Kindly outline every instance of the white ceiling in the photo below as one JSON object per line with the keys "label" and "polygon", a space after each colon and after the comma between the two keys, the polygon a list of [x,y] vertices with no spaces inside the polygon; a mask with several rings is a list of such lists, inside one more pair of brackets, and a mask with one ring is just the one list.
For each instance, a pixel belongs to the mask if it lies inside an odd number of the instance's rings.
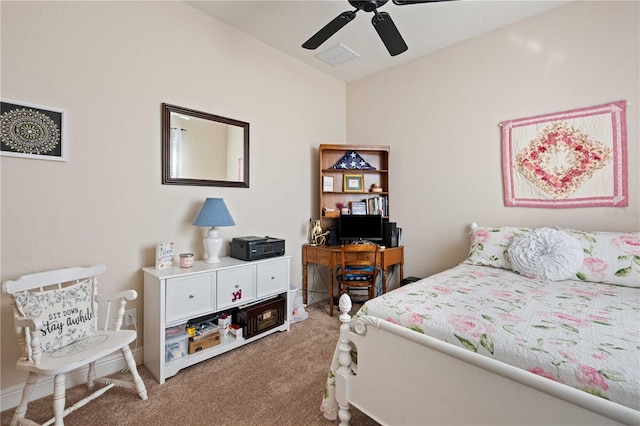
{"label": "white ceiling", "polygon": [[[395,66],[434,51],[544,12],[564,4],[569,1],[534,0],[502,0],[498,1],[478,0],[464,0],[397,6],[390,1],[379,9],[390,14],[409,48],[406,52],[391,58],[371,23],[372,14],[360,10],[354,19],[315,50],[304,49],[300,46],[321,28],[343,12],[355,10],[346,0],[296,0],[218,1],[198,0],[186,2],[198,9],[260,40],[265,43],[338,79],[349,82]],[[331,66],[314,56],[341,42],[359,55],[356,59],[338,66]]]}

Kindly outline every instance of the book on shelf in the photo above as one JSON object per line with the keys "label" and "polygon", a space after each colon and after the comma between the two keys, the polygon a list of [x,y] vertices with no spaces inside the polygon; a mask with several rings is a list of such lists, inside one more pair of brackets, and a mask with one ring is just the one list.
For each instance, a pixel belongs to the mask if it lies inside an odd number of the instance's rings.
{"label": "book on shelf", "polygon": [[174,242],[162,242],[157,244],[156,249],[156,269],[163,269],[169,267],[173,265],[174,253]]}
{"label": "book on shelf", "polygon": [[388,216],[388,198],[385,196],[381,196],[377,197],[370,198],[365,200],[366,204],[366,208],[367,214],[372,215],[377,215]]}
{"label": "book on shelf", "polygon": [[350,203],[351,209],[351,214],[354,215],[366,215],[367,213],[367,203],[363,201],[364,202],[352,202]]}

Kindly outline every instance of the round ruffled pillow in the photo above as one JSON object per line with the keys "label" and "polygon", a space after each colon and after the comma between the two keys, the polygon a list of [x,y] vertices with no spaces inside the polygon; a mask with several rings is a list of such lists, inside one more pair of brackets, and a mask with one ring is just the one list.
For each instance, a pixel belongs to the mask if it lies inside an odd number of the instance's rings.
{"label": "round ruffled pillow", "polygon": [[550,228],[537,228],[528,233],[514,237],[508,249],[509,258],[514,270],[523,275],[533,278],[555,281],[573,278],[583,263],[584,257],[584,252],[578,240],[566,232]]}

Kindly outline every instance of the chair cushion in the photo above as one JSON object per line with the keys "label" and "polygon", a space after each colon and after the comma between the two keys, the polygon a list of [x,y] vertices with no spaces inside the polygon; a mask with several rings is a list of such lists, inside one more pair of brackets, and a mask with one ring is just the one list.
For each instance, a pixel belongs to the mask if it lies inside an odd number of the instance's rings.
{"label": "chair cushion", "polygon": [[93,297],[92,292],[93,287],[91,280],[87,279],[64,288],[40,292],[32,292],[26,291],[15,293],[16,306],[20,313],[26,317],[34,319],[39,319],[44,323],[39,338],[43,352],[51,352],[92,335],[95,331],[94,314],[92,304]]}
{"label": "chair cushion", "polygon": [[[362,271],[374,271],[374,266],[364,267],[351,267],[347,266],[345,269],[344,280],[347,281],[371,281],[373,277],[372,275],[364,274],[349,273],[349,271],[355,271],[353,270]],[[342,274],[339,274],[337,278],[342,279]]]}

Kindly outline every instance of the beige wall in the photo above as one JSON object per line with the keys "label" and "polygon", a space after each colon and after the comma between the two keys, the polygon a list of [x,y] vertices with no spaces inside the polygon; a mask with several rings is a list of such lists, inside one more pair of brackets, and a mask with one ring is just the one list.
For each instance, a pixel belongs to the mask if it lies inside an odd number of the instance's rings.
{"label": "beige wall", "polygon": [[[1,157],[2,280],[46,268],[103,262],[109,267],[103,289],[142,288],[141,267],[153,264],[153,245],[160,240],[175,239],[179,251],[194,251],[201,257],[201,230],[189,225],[206,196],[224,198],[238,226],[221,230],[224,237],[269,234],[285,238],[292,261],[292,284],[300,283],[300,245],[307,240],[307,220],[317,209],[317,146],[322,143],[391,144],[392,217],[403,227],[406,250],[405,275],[427,275],[462,261],[468,248],[467,226],[473,221],[489,225],[556,225],[605,230],[638,230],[640,218],[638,159],[639,56],[638,3],[578,2],[435,53],[389,71],[344,85],[183,4],[172,2],[42,3],[1,1],[2,71],[1,94],[5,97],[64,108],[68,111],[69,162],[61,163]],[[499,121],[598,104],[621,99],[628,99],[629,179],[630,207],[551,210],[503,207]],[[160,184],[160,104],[165,102],[251,122],[251,189],[164,186]],[[18,383],[8,301],[2,297],[2,390]],[[327,282],[317,274],[318,288]]]}
{"label": "beige wall", "polygon": [[[403,242],[406,246],[405,275],[425,276],[454,265],[463,260],[468,252],[468,227],[471,222],[487,225],[559,226],[598,230],[639,231],[640,227],[638,120],[640,103],[639,42],[639,2],[575,2],[546,13],[415,60],[405,65],[348,84],[348,143],[391,144],[391,216],[404,229]],[[500,121],[596,105],[622,99],[627,100],[629,199],[629,208],[594,208],[552,209],[503,207]]]}
{"label": "beige wall", "polygon": [[[180,2],[1,2],[1,93],[3,97],[67,109],[69,156],[67,163],[1,157],[1,281],[48,268],[105,263],[108,268],[101,290],[137,289],[142,296],[142,267],[154,264],[154,245],[161,240],[175,240],[178,252],[194,251],[199,259],[203,254],[201,237],[206,230],[190,225],[205,197],[223,197],[238,226],[220,229],[226,242],[235,236],[268,235],[284,238],[292,261],[291,283],[299,286],[301,273],[300,245],[307,240],[308,219],[318,193],[310,190],[317,181],[316,149],[320,143],[346,143],[346,85]],[[251,188],[247,189],[161,185],[161,106],[163,102],[250,122]],[[19,353],[14,338],[8,299],[2,296],[2,390],[18,383],[23,377],[14,368]],[[142,318],[142,297],[137,300],[138,318]]]}

